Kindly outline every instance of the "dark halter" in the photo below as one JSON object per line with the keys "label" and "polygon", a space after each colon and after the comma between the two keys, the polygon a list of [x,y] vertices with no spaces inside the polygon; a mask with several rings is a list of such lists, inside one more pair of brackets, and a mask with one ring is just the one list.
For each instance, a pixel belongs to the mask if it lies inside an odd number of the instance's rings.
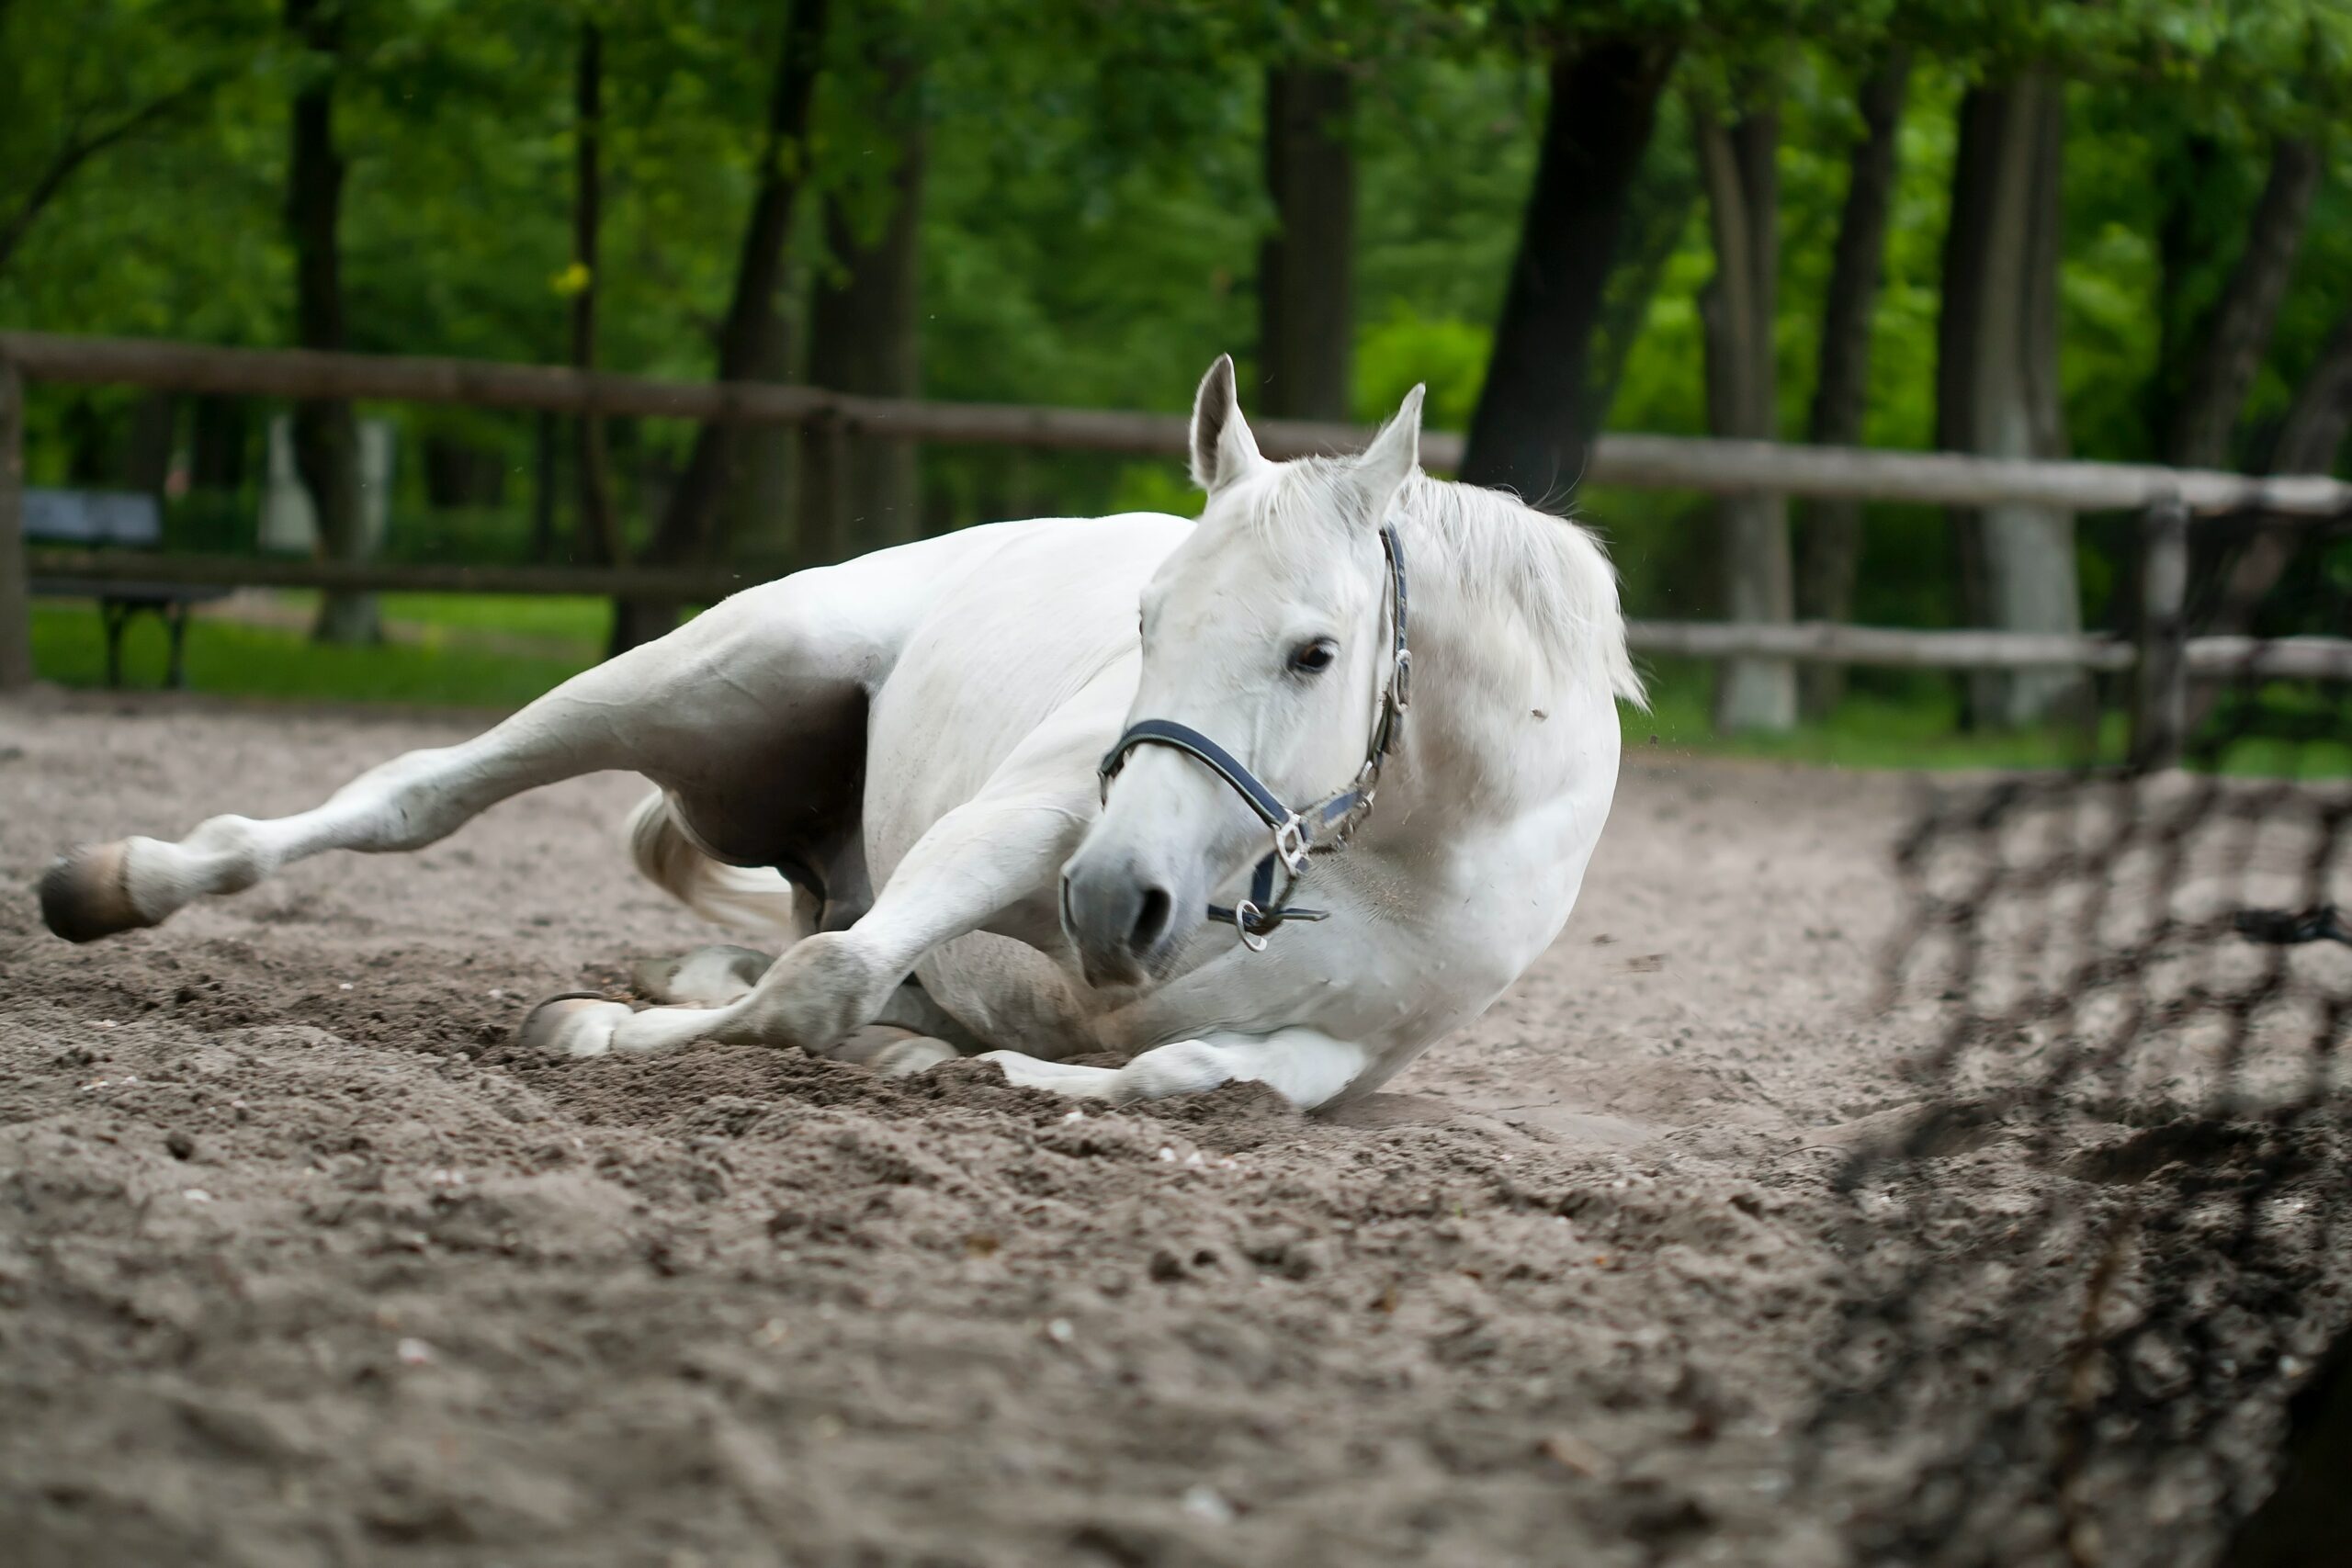
{"label": "dark halter", "polygon": [[[1410,695],[1410,657],[1407,637],[1407,582],[1400,544],[1393,523],[1382,525],[1380,536],[1388,573],[1386,611],[1392,632],[1391,664],[1372,724],[1365,760],[1351,785],[1297,810],[1288,807],[1230,752],[1199,731],[1168,719],[1146,719],[1130,726],[1102,760],[1099,769],[1102,797],[1135,747],[1147,744],[1165,746],[1196,758],[1237,792],[1272,833],[1272,850],[1254,868],[1249,897],[1231,908],[1211,904],[1206,912],[1212,921],[1233,924],[1245,946],[1263,952],[1268,933],[1288,920],[1322,920],[1329,911],[1296,908],[1283,901],[1306,870],[1310,855],[1339,851],[1371,813],[1382,766],[1396,746]],[[1275,886],[1278,874],[1285,877],[1278,898]]]}

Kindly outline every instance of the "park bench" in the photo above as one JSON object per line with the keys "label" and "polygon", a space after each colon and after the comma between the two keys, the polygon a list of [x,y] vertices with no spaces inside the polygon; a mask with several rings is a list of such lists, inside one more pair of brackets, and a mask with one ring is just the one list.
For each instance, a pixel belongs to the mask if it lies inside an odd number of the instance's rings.
{"label": "park bench", "polygon": [[[23,533],[26,542],[124,550],[154,550],[162,544],[162,515],[156,498],[147,493],[28,488],[23,493]],[[170,643],[165,683],[174,690],[185,686],[184,641],[190,605],[227,595],[228,588],[160,581],[114,581],[35,574],[29,582],[32,593],[49,597],[96,599],[106,634],[107,686],[121,685],[121,646],[128,623],[141,611],[153,614],[164,624]]]}

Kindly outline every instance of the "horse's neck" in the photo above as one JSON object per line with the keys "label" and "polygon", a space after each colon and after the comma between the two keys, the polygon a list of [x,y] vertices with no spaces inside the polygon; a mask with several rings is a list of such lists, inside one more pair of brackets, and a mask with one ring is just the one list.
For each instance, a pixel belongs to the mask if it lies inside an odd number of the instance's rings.
{"label": "horse's neck", "polygon": [[1402,746],[1385,770],[1372,826],[1386,818],[1391,840],[1419,845],[1506,829],[1527,812],[1544,807],[1566,787],[1578,746],[1577,726],[1617,719],[1604,681],[1598,694],[1583,689],[1600,678],[1560,670],[1521,624],[1494,616],[1490,603],[1463,594],[1452,576],[1453,562],[1426,548],[1410,583],[1411,691]]}

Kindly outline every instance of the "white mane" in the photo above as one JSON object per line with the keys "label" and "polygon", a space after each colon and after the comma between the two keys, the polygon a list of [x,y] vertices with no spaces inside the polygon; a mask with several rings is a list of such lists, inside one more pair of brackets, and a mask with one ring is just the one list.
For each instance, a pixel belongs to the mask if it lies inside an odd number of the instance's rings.
{"label": "white mane", "polygon": [[[1416,471],[1398,493],[1409,570],[1418,590],[1422,562],[1432,546],[1439,553],[1436,568],[1475,619],[1521,622],[1560,676],[1596,671],[1618,699],[1646,706],[1644,685],[1630,659],[1615,571],[1600,542],[1581,525],[1532,509],[1507,492],[1429,477]],[[1269,529],[1320,525],[1342,529],[1362,528],[1360,487],[1347,481],[1345,459],[1307,458],[1283,463],[1258,518]]]}

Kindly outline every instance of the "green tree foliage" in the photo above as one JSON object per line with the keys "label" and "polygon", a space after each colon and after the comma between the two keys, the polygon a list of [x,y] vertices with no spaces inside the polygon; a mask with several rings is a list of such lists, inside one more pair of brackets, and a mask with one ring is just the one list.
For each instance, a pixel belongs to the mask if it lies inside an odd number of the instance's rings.
{"label": "green tree foliage", "polygon": [[[1713,270],[1693,150],[1690,107],[1769,90],[1780,110],[1781,288],[1772,329],[1781,434],[1804,434],[1861,73],[1891,40],[1914,51],[1869,367],[1867,442],[1920,447],[1933,440],[1936,327],[1957,106],[1966,86],[2034,65],[2069,83],[2061,367],[2072,447],[2083,457],[2138,458],[2156,452],[2165,378],[2229,278],[2278,138],[2311,138],[2324,164],[2271,333],[2233,434],[2233,459],[2255,465],[2352,299],[2352,7],[2343,0],[878,0],[842,11],[919,40],[927,157],[922,211],[922,390],[932,397],[1180,410],[1209,356],[1255,342],[1254,267],[1271,217],[1259,144],[1267,63],[1304,60],[1351,73],[1358,179],[1354,412],[1371,418],[1417,379],[1431,383],[1433,423],[1462,429],[1477,403],[1545,118],[1548,62],[1599,35],[1671,40],[1678,64],[1645,156],[1603,325],[1611,426],[1697,434],[1707,426],[1698,301]],[[753,188],[781,6],[748,0],[344,0],[351,43],[338,86],[338,135],[350,164],[343,233],[350,340],[359,349],[556,362],[569,352],[573,67],[583,17],[605,36],[605,220],[598,292],[600,364],[662,375],[709,376]],[[277,0],[0,1],[0,226],[62,153],[96,138],[0,257],[0,325],[272,345],[291,341],[293,293],[283,216],[287,107],[303,62],[283,43]],[[401,434],[392,552],[521,550],[536,468],[532,421],[475,411],[393,409]],[[923,455],[925,526],[1130,502],[1190,505],[1168,466],[943,449]],[[1689,498],[1583,493],[1581,504],[1612,534],[1638,611],[1707,614],[1705,541]],[[808,146],[808,187],[857,217],[884,197],[899,153],[889,124],[860,109],[856,61],[829,54]],[[1938,520],[1880,507],[1866,514],[1858,617],[1929,625],[1956,615]],[[35,477],[103,466],[129,426],[128,395],[36,389]],[[614,482],[638,543],[685,457],[689,430],[614,421]],[[497,501],[429,507],[421,453],[428,440],[482,453],[503,481]],[[818,201],[803,196],[783,297],[805,312],[813,268],[827,265]],[[2117,570],[2098,529],[2085,532],[2086,608],[2096,625]]]}
{"label": "green tree foliage", "polygon": [[[9,107],[0,118],[0,273],[57,199],[112,156],[168,137],[201,117],[233,71],[239,45],[253,29],[253,17],[232,0],[95,0],[74,6],[43,5],[35,0],[0,0],[0,103]],[[175,47],[158,51],[153,45],[167,36]]]}

